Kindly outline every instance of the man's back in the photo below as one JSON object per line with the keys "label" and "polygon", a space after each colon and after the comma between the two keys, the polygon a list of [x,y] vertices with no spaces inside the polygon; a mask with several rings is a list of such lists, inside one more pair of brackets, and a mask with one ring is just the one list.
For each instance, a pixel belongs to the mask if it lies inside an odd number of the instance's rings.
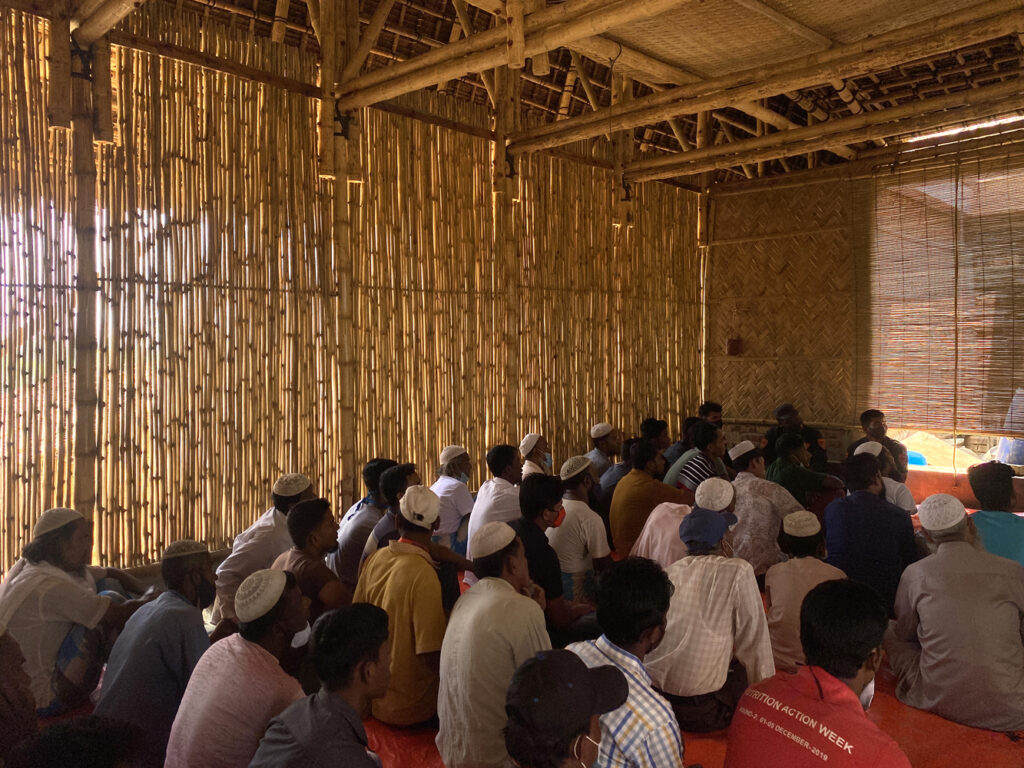
{"label": "man's back", "polygon": [[358,577],[359,566],[366,543],[376,524],[381,520],[386,510],[377,506],[369,495],[353,505],[344,515],[339,525],[338,541],[339,545],[338,549],[327,556],[327,564],[348,590],[354,590]]}
{"label": "man's back", "polygon": [[794,768],[827,765],[843,768],[910,768],[910,763],[897,744],[866,717],[858,697],[851,688],[819,667],[804,666],[795,674],[781,673],[747,690],[741,699],[731,725],[725,763],[726,768]]}
{"label": "man's back", "polygon": [[391,643],[391,681],[384,697],[374,700],[372,706],[373,715],[383,722],[394,725],[411,725],[430,719],[436,712],[438,677],[419,656],[441,651],[446,622],[442,605],[440,581],[426,550],[405,541],[393,541],[366,560],[352,602],[368,602],[385,610],[389,615]]}
{"label": "man's back", "polygon": [[616,486],[611,504],[610,518],[612,536],[617,550],[623,553],[628,553],[639,536],[650,513],[659,503],[666,502],[685,503],[686,499],[683,493],[655,479],[648,473],[638,470],[631,470]]}
{"label": "man's back", "polygon": [[768,603],[768,625],[776,668],[780,670],[794,670],[805,662],[800,636],[800,610],[804,597],[816,586],[825,581],[847,578],[842,571],[814,557],[795,557],[772,566],[766,573],[765,586]]}
{"label": "man's back", "polygon": [[906,567],[919,559],[911,521],[906,512],[873,493],[861,490],[832,502],[826,507],[824,518],[828,555],[827,562],[845,572],[849,578],[873,586],[889,607],[893,604],[901,575]]}
{"label": "man's back", "polygon": [[223,618],[235,618],[234,607],[234,595],[243,580],[257,570],[269,568],[277,557],[293,545],[286,523],[286,516],[273,507],[261,515],[254,523],[235,538],[231,552],[217,569],[217,592],[218,604],[215,608],[213,617],[215,622]]}
{"label": "man's back", "polygon": [[[941,543],[936,553],[906,568],[896,600],[896,625],[886,640],[893,667],[901,676],[896,695],[905,703],[975,727],[1006,731],[1024,729],[1024,642],[1021,635],[1024,624],[1024,568],[1015,562],[977,550],[967,542]],[[920,656],[915,663],[900,664],[903,651]],[[899,648],[890,644],[891,637],[904,646]]]}
{"label": "man's back", "polygon": [[736,502],[734,513],[738,522],[733,526],[728,535],[733,547],[734,555],[750,562],[757,576],[764,574],[768,568],[781,560],[781,553],[777,541],[782,520],[787,514],[802,509],[802,505],[782,486],[760,478],[748,472],[740,472],[733,482]]}
{"label": "man's back", "polygon": [[822,490],[826,475],[819,473],[783,458],[778,458],[766,467],[766,479],[781,486],[793,496],[798,502],[806,507],[808,503],[808,494],[817,492]]}
{"label": "man's back", "polygon": [[[489,522],[510,522],[520,517],[519,496],[519,488],[501,477],[493,477],[481,484],[470,517],[467,534],[467,559],[472,559],[472,552],[469,544],[477,530]],[[464,576],[465,583],[471,585],[478,579],[468,570]]]}
{"label": "man's back", "polygon": [[507,581],[494,577],[481,580],[459,598],[452,613],[442,646],[438,706],[440,725],[436,743],[447,768],[466,766],[501,766],[508,760],[503,733],[506,724],[505,695],[515,670],[528,659],[552,646],[546,631],[543,611],[535,601],[517,593]]}
{"label": "man's back", "polygon": [[985,547],[989,553],[1013,560],[1024,565],[1024,519],[1010,512],[983,510],[974,514],[972,518]]}

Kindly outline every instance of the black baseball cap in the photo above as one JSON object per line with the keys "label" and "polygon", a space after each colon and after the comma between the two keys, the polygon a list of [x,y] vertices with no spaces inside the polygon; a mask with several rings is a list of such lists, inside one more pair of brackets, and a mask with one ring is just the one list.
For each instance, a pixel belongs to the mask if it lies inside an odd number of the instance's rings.
{"label": "black baseball cap", "polygon": [[616,709],[624,704],[628,695],[628,685],[622,672],[615,667],[607,665],[590,668],[574,653],[564,650],[543,651],[522,664],[514,675],[506,696],[506,710],[508,717],[538,735],[554,740],[567,739],[587,730],[590,718]]}

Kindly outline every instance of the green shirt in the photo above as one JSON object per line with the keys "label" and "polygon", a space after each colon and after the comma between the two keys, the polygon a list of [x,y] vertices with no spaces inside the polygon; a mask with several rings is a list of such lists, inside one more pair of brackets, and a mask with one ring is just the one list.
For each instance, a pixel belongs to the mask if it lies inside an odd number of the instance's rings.
{"label": "green shirt", "polygon": [[827,474],[816,472],[782,458],[778,458],[768,466],[766,473],[766,479],[779,484],[787,490],[803,505],[807,506],[807,493],[821,491]]}

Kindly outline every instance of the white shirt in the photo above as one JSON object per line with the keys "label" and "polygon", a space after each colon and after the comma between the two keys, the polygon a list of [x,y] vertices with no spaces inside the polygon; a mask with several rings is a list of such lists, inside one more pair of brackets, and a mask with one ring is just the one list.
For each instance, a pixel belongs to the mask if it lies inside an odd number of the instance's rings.
{"label": "white shirt", "polygon": [[446,768],[482,768],[486,766],[512,766],[505,747],[503,730],[507,722],[505,707],[506,692],[516,669],[537,653],[551,648],[545,625],[544,613],[536,602],[520,594],[503,578],[483,578],[458,599],[452,612],[441,648],[438,712],[440,728],[435,740]]}
{"label": "white shirt", "polygon": [[687,556],[686,546],[680,539],[678,531],[683,518],[691,512],[692,508],[688,505],[669,502],[664,502],[655,507],[648,518],[639,537],[630,552],[632,556],[644,557],[653,560],[666,569],[678,560]]}
{"label": "white shirt", "polygon": [[911,514],[916,514],[917,507],[912,494],[906,485],[888,477],[882,477],[885,490],[885,496],[886,500]]}
{"label": "white shirt", "polygon": [[665,570],[675,587],[668,612],[666,634],[660,645],[646,657],[645,664],[656,687],[676,696],[695,696],[719,690],[725,684],[729,665],[734,657],[744,665],[751,686],[775,674],[775,670],[764,608],[751,565],[744,560],[713,555],[687,556]]}
{"label": "white shirt", "polygon": [[[484,482],[478,491],[468,526],[466,558],[472,560],[471,542],[475,532],[487,523],[495,521],[510,522],[521,517],[518,487],[499,477],[494,477]],[[467,571],[463,579],[466,584],[472,585],[477,582],[476,576]]]}
{"label": "white shirt", "polygon": [[292,547],[293,543],[287,529],[286,516],[272,507],[260,516],[255,523],[237,536],[234,540],[231,553],[218,568],[216,581],[218,604],[213,619],[216,623],[222,618],[236,618],[234,607],[234,595],[244,579],[258,570],[270,568],[277,557]]}
{"label": "white shirt", "polygon": [[548,528],[546,532],[549,543],[558,555],[561,572],[570,574],[585,573],[593,569],[593,559],[607,557],[610,553],[605,528],[600,516],[583,501],[565,499],[564,506],[566,514],[561,526]]}
{"label": "white shirt", "polygon": [[7,631],[18,644],[25,658],[24,670],[29,677],[37,708],[45,708],[51,704],[54,697],[51,682],[59,649],[69,631],[77,624],[92,629],[99,623],[110,605],[110,600],[85,586],[81,577],[76,577],[49,563],[44,562],[36,564],[26,563],[14,577],[6,580],[0,592],[0,634]]}
{"label": "white shirt", "polygon": [[439,515],[440,523],[435,535],[449,534],[457,532],[463,518],[469,515],[473,511],[474,505],[473,497],[466,485],[457,479],[442,475],[430,488],[439,498]]}

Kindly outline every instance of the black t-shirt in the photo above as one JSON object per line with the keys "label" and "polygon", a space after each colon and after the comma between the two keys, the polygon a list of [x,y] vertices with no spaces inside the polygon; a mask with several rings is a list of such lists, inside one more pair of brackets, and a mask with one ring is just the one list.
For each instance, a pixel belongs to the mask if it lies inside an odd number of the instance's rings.
{"label": "black t-shirt", "polygon": [[542,588],[548,601],[563,597],[563,592],[560,566],[557,554],[550,545],[546,536],[536,524],[522,517],[509,523],[523,541],[525,554],[528,563],[531,579]]}

